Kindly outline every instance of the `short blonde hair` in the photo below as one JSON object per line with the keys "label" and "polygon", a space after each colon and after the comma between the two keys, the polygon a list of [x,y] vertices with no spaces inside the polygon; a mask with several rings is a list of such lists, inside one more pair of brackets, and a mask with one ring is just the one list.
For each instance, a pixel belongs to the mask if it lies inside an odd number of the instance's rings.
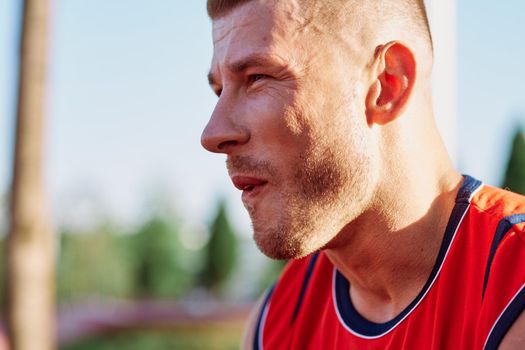
{"label": "short blonde hair", "polygon": [[[307,7],[311,6],[320,7],[327,7],[328,12],[336,13],[339,7],[344,7],[348,6],[350,2],[357,7],[361,2],[363,6],[373,8],[376,15],[380,18],[391,16],[399,17],[410,22],[416,30],[424,36],[432,50],[432,38],[425,5],[423,0],[392,0],[388,1],[382,0],[337,0],[333,1],[321,0],[301,0],[300,2]],[[207,0],[207,11],[209,16],[212,20],[217,19],[226,15],[232,10],[237,7],[252,0]]]}

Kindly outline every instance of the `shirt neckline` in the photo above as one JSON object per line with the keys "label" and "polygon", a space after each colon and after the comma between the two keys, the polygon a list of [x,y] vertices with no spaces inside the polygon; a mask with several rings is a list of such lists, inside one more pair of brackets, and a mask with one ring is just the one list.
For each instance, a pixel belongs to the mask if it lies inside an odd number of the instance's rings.
{"label": "shirt neckline", "polygon": [[392,319],[383,323],[376,323],[368,320],[359,314],[355,308],[350,298],[349,291],[350,284],[343,275],[334,266],[333,275],[333,299],[335,311],[342,325],[350,332],[359,337],[371,339],[378,338],[390,332],[398,325],[419,305],[431,288],[437,278],[461,223],[470,205],[470,201],[474,195],[482,186],[481,182],[465,174],[464,180],[457,194],[455,204],[445,230],[444,237],[436,261],[430,275],[421,291],[416,297],[402,312]]}

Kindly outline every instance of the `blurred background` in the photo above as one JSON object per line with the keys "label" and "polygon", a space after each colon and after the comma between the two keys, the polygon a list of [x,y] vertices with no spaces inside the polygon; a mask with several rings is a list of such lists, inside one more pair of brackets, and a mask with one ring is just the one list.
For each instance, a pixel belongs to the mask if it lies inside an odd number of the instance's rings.
{"label": "blurred background", "polygon": [[[44,185],[55,241],[58,348],[62,349],[237,349],[243,324],[256,297],[274,281],[284,263],[266,259],[252,243],[249,219],[227,175],[223,157],[203,151],[198,140],[216,101],[206,79],[212,54],[211,25],[205,11],[205,1],[121,0],[56,0],[51,2],[47,81],[45,100]],[[435,93],[436,113],[445,141],[459,170],[493,185],[506,187],[525,194],[525,143],[521,129],[525,121],[525,94],[523,90],[525,53],[525,2],[514,0],[504,2],[436,0],[427,2],[436,48]],[[22,0],[0,0],[0,244],[4,245],[8,229],[8,196],[12,180],[22,6]],[[9,280],[4,277],[0,293],[4,297]]]}

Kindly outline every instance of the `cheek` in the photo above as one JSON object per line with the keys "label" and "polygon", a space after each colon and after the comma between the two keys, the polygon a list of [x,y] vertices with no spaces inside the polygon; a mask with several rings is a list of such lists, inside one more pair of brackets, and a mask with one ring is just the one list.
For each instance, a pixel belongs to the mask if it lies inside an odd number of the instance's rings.
{"label": "cheek", "polygon": [[307,109],[305,108],[306,104],[301,103],[300,100],[295,99],[283,108],[283,121],[287,130],[296,138],[303,137],[308,134],[311,127],[311,121],[308,120],[311,115]]}
{"label": "cheek", "polygon": [[265,148],[277,147],[276,152],[282,152],[284,147],[291,147],[304,142],[310,130],[310,126],[306,117],[306,113],[302,109],[292,93],[280,94],[279,95],[268,93],[252,101],[249,112],[252,129],[252,135],[264,143]]}

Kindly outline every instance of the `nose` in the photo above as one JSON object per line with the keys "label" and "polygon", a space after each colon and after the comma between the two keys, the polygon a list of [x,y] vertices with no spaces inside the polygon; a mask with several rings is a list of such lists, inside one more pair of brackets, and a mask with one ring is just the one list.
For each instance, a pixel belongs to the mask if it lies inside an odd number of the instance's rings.
{"label": "nose", "polygon": [[208,151],[216,153],[224,153],[228,154],[240,146],[248,142],[250,135],[246,127],[240,126],[233,111],[224,107],[219,99],[219,101],[212,115],[201,136],[201,144]]}

